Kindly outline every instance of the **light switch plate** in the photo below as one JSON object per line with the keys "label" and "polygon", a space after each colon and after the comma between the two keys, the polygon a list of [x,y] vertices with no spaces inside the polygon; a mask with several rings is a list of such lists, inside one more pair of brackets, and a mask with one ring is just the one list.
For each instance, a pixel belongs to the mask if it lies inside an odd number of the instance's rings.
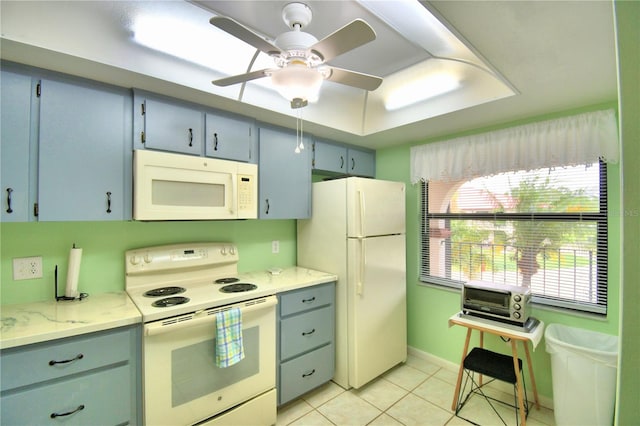
{"label": "light switch plate", "polygon": [[22,280],[42,278],[43,274],[42,269],[42,256],[33,256],[35,257],[13,258],[13,280]]}

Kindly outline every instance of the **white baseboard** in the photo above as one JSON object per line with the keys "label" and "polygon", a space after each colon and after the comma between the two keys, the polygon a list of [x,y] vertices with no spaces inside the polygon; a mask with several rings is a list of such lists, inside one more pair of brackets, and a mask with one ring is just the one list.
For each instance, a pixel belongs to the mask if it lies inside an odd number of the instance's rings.
{"label": "white baseboard", "polygon": [[[450,361],[439,357],[427,352],[422,351],[408,345],[407,350],[407,354],[424,360],[447,369],[458,370],[459,364]],[[549,397],[539,394],[538,397],[540,405],[546,408],[553,410],[553,399]],[[510,393],[512,390],[511,385],[507,383],[496,381],[494,386],[504,392]],[[529,399],[532,400],[533,396],[533,392],[529,390]]]}

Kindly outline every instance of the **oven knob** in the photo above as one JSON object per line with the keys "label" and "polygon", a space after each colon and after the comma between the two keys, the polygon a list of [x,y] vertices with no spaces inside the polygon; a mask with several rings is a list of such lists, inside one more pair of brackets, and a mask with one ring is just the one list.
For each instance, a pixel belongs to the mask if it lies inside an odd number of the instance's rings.
{"label": "oven knob", "polygon": [[229,253],[232,255],[235,255],[236,251],[235,247],[233,246],[232,245],[229,249]]}
{"label": "oven knob", "polygon": [[224,246],[222,246],[220,250],[220,251],[222,255],[226,255],[226,247]]}
{"label": "oven knob", "polygon": [[513,305],[513,306],[515,310],[519,310],[521,309],[521,305],[516,303],[516,304]]}
{"label": "oven knob", "polygon": [[153,259],[153,258],[150,254],[146,254],[144,257],[144,262],[147,263],[151,263]]}
{"label": "oven knob", "polygon": [[516,319],[520,319],[521,315],[519,312],[514,312],[513,315]]}
{"label": "oven knob", "polygon": [[513,298],[515,302],[520,302],[521,300],[521,296],[519,295],[515,295]]}
{"label": "oven knob", "polygon": [[135,256],[131,256],[130,259],[130,263],[133,265],[137,265],[140,261],[140,259],[139,258]]}

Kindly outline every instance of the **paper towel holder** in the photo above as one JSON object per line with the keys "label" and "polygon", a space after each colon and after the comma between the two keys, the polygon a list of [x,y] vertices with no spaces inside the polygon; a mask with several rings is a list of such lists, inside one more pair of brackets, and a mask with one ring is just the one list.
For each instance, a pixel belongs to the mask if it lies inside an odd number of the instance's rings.
{"label": "paper towel holder", "polygon": [[72,301],[76,300],[80,301],[89,296],[89,294],[87,293],[79,293],[78,297],[76,297],[58,296],[58,264],[57,266],[56,264],[54,273],[55,291],[54,295],[57,302],[62,301]]}

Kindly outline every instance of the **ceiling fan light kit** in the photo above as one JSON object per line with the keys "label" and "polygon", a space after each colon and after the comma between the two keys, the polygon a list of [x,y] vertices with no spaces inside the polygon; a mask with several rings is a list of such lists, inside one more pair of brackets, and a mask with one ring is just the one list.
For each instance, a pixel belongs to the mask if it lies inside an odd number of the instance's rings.
{"label": "ceiling fan light kit", "polygon": [[[321,72],[316,69],[310,68],[303,64],[292,63],[285,67],[273,72],[271,79],[278,92],[286,99],[292,102],[292,108],[294,108],[302,102],[313,102],[317,101],[322,83],[324,78]],[[292,101],[297,100],[295,104]]]}
{"label": "ceiling fan light kit", "polygon": [[210,23],[272,57],[277,68],[253,71],[238,75],[215,80],[211,83],[220,86],[227,86],[269,76],[274,86],[283,97],[290,101],[292,108],[301,108],[312,102],[317,101],[322,83],[325,79],[338,83],[369,91],[377,89],[382,82],[382,78],[348,70],[334,68],[327,64],[329,60],[376,39],[375,31],[362,19],[356,19],[319,41],[312,35],[301,30],[311,22],[313,12],[306,4],[294,2],[284,6],[282,14],[283,21],[291,30],[277,36],[273,44],[229,17],[218,16],[211,18]]}

